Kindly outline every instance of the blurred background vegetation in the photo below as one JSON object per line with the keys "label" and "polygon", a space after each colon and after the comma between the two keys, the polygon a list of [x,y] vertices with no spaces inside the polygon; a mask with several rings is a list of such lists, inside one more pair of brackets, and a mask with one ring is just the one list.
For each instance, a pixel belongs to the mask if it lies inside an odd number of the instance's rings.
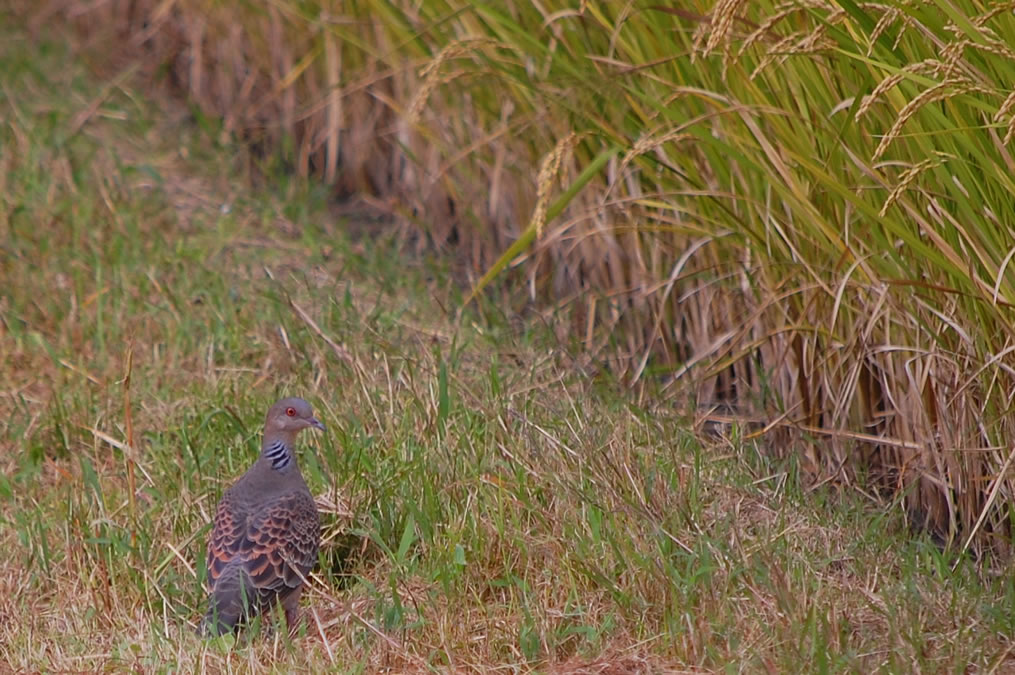
{"label": "blurred background vegetation", "polygon": [[1008,553],[1011,538],[1013,349],[1013,133],[1015,129],[1015,3],[820,0],[651,2],[378,0],[220,3],[212,0],[113,0],[106,2],[15,3],[38,34],[69,23],[82,43],[108,46],[113,64],[178,97],[222,140],[247,143],[258,159],[325,182],[335,198],[384,215],[411,247],[445,253],[484,303],[494,277],[516,282],[498,286],[496,302],[509,311],[551,311],[561,333],[629,384],[660,383],[675,407],[696,412],[699,425],[745,419],[774,454],[796,454],[814,478],[851,485],[898,501],[914,525],[928,528],[950,543]]}

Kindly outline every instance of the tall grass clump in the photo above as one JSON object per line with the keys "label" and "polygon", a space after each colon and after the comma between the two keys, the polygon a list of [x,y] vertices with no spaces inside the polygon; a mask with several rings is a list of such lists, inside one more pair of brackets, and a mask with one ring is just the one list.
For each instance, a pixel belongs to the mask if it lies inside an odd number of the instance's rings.
{"label": "tall grass clump", "polygon": [[631,382],[661,377],[676,400],[700,409],[703,422],[727,410],[755,421],[774,452],[795,454],[816,475],[896,497],[913,519],[955,543],[1007,551],[1010,536],[1013,369],[1013,134],[1015,130],[1015,3],[897,1],[660,3],[381,1],[250,4],[142,1],[48,5],[37,26],[58,13],[94,41],[114,30],[156,79],[188,97],[203,118],[219,121],[222,138],[239,138],[304,174],[318,174],[341,195],[362,194],[391,213],[417,245],[447,247],[472,271],[476,291],[506,269],[527,282],[518,286],[544,306],[566,306],[572,338]]}

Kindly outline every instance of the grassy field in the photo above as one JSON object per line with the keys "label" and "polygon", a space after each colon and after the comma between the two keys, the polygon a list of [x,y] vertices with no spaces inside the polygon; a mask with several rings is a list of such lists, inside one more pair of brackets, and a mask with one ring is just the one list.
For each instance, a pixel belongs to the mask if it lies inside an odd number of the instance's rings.
{"label": "grassy field", "polygon": [[417,248],[453,255],[457,272],[477,289],[516,288],[500,306],[536,308],[565,332],[580,336],[580,352],[632,386],[670,380],[666,396],[683,410],[717,405],[766,428],[770,448],[798,458],[810,476],[876,491],[953,548],[1013,559],[1015,432],[1015,162],[1010,151],[1015,134],[1015,18],[1011,3],[820,0],[683,0],[679,3],[471,0],[274,0],[268,5],[207,0],[8,0],[36,31],[63,31],[63,40],[99,49],[102,61],[127,68],[193,110],[209,139],[241,143],[327,185],[332,195],[365,199]]}
{"label": "grassy field", "polygon": [[[243,169],[250,159],[219,143],[219,129],[119,81],[99,79],[60,42],[34,42],[5,22],[0,44],[0,547],[0,661],[19,671],[168,670],[261,670],[587,672],[965,672],[1015,669],[1015,583],[1010,574],[940,552],[933,540],[913,536],[897,510],[827,486],[807,486],[792,461],[773,462],[736,426],[708,436],[665,404],[634,403],[608,377],[589,368],[539,322],[523,323],[488,306],[455,320],[464,295],[444,263],[406,256],[392,240],[346,238],[347,223],[330,211],[323,191],[267,167],[258,187]],[[202,560],[210,514],[222,489],[254,460],[264,408],[283,392],[311,399],[329,432],[306,437],[300,463],[324,513],[325,543],[305,601],[306,632],[290,643],[278,634],[205,642],[191,632],[203,609]]]}

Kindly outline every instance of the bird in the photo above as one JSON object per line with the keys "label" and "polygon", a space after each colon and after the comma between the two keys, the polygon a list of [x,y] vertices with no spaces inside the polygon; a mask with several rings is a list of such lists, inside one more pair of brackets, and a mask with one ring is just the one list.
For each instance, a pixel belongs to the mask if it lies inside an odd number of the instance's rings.
{"label": "bird", "polygon": [[207,611],[198,632],[207,637],[233,632],[243,623],[281,603],[289,630],[296,627],[299,599],[307,576],[316,563],[321,535],[318,509],[294,457],[294,443],[299,432],[307,428],[326,429],[314,416],[311,405],[301,398],[290,397],[279,400],[267,412],[259,458],[222,496],[217,506],[207,550],[207,570],[210,589]]}

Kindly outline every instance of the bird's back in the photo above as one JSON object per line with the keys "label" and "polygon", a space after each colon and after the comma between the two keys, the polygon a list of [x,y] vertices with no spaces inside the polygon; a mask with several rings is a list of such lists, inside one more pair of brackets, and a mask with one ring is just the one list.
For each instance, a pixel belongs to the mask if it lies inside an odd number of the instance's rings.
{"label": "bird's back", "polygon": [[279,598],[299,589],[315,563],[320,540],[320,524],[317,509],[309,490],[295,465],[286,480],[262,475],[261,467],[256,465],[225,493],[218,504],[208,548],[207,569],[212,592],[209,610],[204,622],[205,630],[218,634],[232,630],[244,616],[252,616],[272,607]]}

